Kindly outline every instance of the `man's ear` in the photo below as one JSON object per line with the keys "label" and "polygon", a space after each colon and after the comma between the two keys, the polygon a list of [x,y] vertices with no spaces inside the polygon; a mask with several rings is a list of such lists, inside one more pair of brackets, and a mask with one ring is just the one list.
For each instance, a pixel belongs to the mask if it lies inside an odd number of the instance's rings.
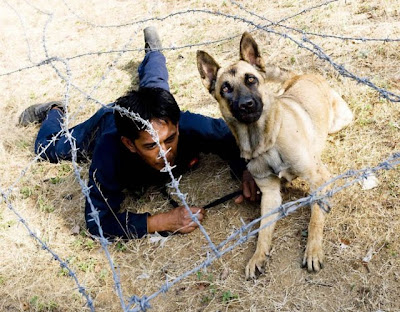
{"label": "man's ear", "polygon": [[265,72],[265,65],[264,61],[259,52],[259,49],[257,44],[253,38],[248,32],[244,32],[241,39],[240,44],[240,58],[255,67],[257,70]]}
{"label": "man's ear", "polygon": [[124,136],[121,136],[121,140],[122,142],[125,146],[126,147],[133,153],[136,153],[137,151],[137,149],[133,142],[128,138]]}
{"label": "man's ear", "polygon": [[203,51],[197,51],[197,62],[198,70],[200,74],[202,81],[203,84],[207,89],[210,93],[214,95],[216,78],[217,78],[217,73],[220,68],[220,67],[216,61],[207,53]]}

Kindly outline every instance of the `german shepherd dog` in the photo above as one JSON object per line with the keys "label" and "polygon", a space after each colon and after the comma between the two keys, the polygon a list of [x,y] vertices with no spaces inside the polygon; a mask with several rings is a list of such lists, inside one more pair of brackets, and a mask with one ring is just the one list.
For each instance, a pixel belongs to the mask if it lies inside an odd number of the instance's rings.
{"label": "german shepherd dog", "polygon": [[[289,181],[297,177],[304,179],[309,182],[313,191],[330,179],[330,174],[321,160],[321,153],[328,134],[337,132],[352,122],[353,115],[346,102],[328,84],[320,75],[297,75],[275,66],[266,65],[260,55],[258,45],[248,32],[244,32],[240,44],[240,60],[227,67],[221,67],[210,55],[203,51],[197,51],[197,63],[202,82],[209,92],[218,102],[223,117],[235,137],[243,158],[249,161],[247,167],[261,191],[261,214],[264,215],[281,204],[280,179],[284,178]],[[325,213],[316,203],[311,206],[311,218],[308,229],[308,239],[302,265],[310,271],[319,271],[323,266],[322,242]],[[262,273],[267,256],[269,256],[274,226],[270,226],[260,230],[256,250],[246,267],[246,279],[255,278],[257,269]],[[276,95],[268,89],[266,81],[280,82],[282,88]],[[261,220],[260,228],[275,217],[272,216]]]}

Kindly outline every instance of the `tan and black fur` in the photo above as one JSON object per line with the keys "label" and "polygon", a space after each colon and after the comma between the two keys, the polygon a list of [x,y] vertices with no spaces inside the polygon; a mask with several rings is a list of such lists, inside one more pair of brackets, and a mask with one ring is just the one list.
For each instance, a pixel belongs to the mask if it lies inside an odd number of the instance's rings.
{"label": "tan and black fur", "polygon": [[[248,167],[262,193],[261,206],[261,214],[264,215],[281,204],[280,181],[282,177],[290,181],[298,176],[309,182],[312,190],[316,189],[329,179],[330,173],[320,159],[327,135],[336,132],[351,123],[353,115],[345,101],[327,83],[320,75],[295,75],[276,66],[265,65],[256,43],[249,33],[243,33],[240,45],[240,61],[222,69],[213,58],[203,51],[197,51],[197,63],[202,82],[218,102],[222,115],[235,137],[241,152],[241,156],[249,161]],[[311,218],[308,231],[308,240],[302,264],[310,271],[319,271],[323,264],[322,237],[323,239],[324,211],[315,203],[311,208]],[[246,278],[255,278],[256,270],[262,271],[266,258],[269,254],[274,226],[270,226],[260,231],[256,250],[246,267]],[[281,91],[273,95],[265,82],[274,81],[282,83]],[[275,217],[272,216],[261,221],[261,227]]]}

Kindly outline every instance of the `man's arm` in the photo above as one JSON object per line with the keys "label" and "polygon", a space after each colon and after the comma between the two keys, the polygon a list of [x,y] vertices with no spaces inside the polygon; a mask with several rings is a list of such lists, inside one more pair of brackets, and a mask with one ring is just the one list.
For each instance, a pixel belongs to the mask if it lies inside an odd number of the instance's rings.
{"label": "man's arm", "polygon": [[[196,229],[198,226],[191,218],[189,213],[185,207],[181,206],[173,209],[167,212],[153,215],[149,213],[137,214],[129,212],[117,213],[124,198],[122,191],[111,191],[101,187],[97,180],[95,184],[91,183],[90,196],[93,206],[97,209],[101,226],[106,237],[110,236],[126,238],[140,238],[149,233],[168,231],[172,232],[189,233]],[[88,200],[86,200],[85,217],[88,229],[91,234],[98,236],[99,232],[98,226],[94,221],[92,215],[92,210]],[[190,207],[192,214],[196,215],[199,221],[203,220],[205,213],[204,208]]]}
{"label": "man's arm", "polygon": [[182,112],[180,120],[180,131],[193,138],[193,140],[196,144],[199,152],[211,153],[219,155],[220,157],[228,162],[232,172],[236,177],[242,180],[242,184],[243,194],[238,197],[235,201],[237,203],[241,203],[244,198],[254,201],[259,199],[261,195],[257,194],[258,189],[253,178],[246,168],[246,163],[244,159],[240,158],[240,152],[233,135],[223,119],[218,119],[188,112]]}
{"label": "man's arm", "polygon": [[199,152],[216,154],[228,162],[234,174],[241,178],[242,172],[247,168],[244,159],[240,158],[240,153],[235,140],[230,130],[222,118],[213,118],[198,114],[192,113],[187,111],[181,113],[179,124],[179,129],[182,134],[187,137],[190,137],[190,142]]}
{"label": "man's arm", "polygon": [[[98,212],[101,227],[105,236],[110,237],[135,238],[139,238],[147,234],[147,219],[150,214],[148,213],[138,214],[125,211],[126,212],[119,213],[120,206],[124,199],[123,188],[111,177],[105,178],[99,170],[90,171],[89,185],[90,189],[90,199],[94,207]],[[92,234],[98,236],[99,234],[99,228],[92,216],[92,208],[88,200],[86,200],[85,209],[85,218],[88,230]]]}

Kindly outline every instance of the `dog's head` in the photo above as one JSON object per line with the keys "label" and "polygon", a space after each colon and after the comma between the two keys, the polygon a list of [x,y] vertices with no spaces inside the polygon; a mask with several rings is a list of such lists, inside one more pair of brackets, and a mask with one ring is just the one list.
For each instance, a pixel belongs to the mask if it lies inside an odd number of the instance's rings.
{"label": "dog's head", "polygon": [[197,51],[197,62],[198,68],[203,84],[216,99],[219,103],[222,114],[226,120],[232,117],[236,118],[241,123],[249,124],[257,121],[260,117],[263,111],[263,104],[261,87],[264,83],[265,64],[259,52],[258,45],[249,33],[245,32],[242,36],[240,44],[240,60],[232,65],[222,69],[215,60],[210,55],[203,51]]}

